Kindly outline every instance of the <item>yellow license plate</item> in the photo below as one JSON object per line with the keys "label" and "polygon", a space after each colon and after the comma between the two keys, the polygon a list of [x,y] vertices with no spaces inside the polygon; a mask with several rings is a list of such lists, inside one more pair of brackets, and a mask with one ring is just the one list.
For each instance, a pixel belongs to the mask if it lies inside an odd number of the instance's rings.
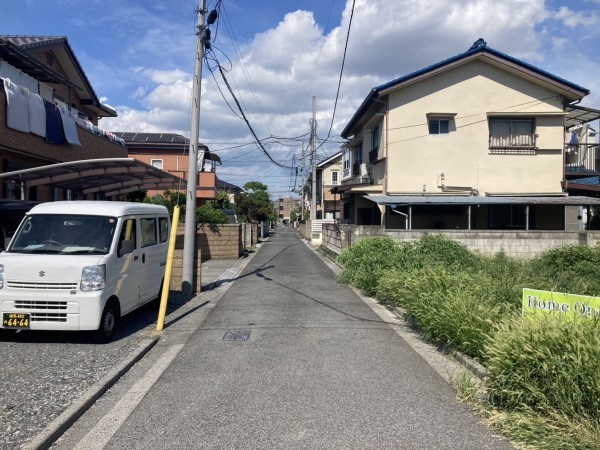
{"label": "yellow license plate", "polygon": [[2,324],[4,328],[10,328],[17,329],[30,328],[30,314],[16,313],[3,313]]}

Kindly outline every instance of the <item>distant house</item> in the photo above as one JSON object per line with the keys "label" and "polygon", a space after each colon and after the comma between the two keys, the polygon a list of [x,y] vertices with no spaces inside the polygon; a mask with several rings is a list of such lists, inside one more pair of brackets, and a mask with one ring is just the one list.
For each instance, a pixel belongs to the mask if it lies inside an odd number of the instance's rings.
{"label": "distant house", "polygon": [[283,197],[272,203],[273,205],[274,211],[279,221],[290,221],[291,212],[296,210],[300,210],[302,201],[300,198],[283,198]]}
{"label": "distant house", "polygon": [[[5,36],[0,36],[0,167],[2,175],[69,162],[107,158],[127,158],[127,151],[122,141],[98,126],[101,118],[118,116],[115,110],[101,103],[65,36]],[[22,175],[0,178],[0,198],[42,201],[89,198],[105,198],[105,192],[102,188],[92,189],[90,185],[81,183],[82,174],[77,174],[69,180],[50,176],[49,172],[40,175],[34,180]]]}
{"label": "distant house", "polygon": [[[340,214],[341,204],[337,191],[337,187],[341,185],[342,167],[342,152],[337,152],[316,164],[316,219],[340,219]],[[312,186],[312,174],[310,174],[304,186],[303,193],[304,201],[306,205],[310,205],[312,200],[311,192]]]}
{"label": "distant house", "polygon": [[[179,134],[171,133],[113,132],[114,134],[123,140],[127,147],[129,156],[137,159],[156,168],[177,176],[184,180],[188,179],[189,157],[189,139]],[[201,205],[203,201],[216,199],[216,192],[218,184],[216,170],[216,165],[221,163],[219,156],[210,152],[207,146],[200,144],[197,150],[204,152],[204,162],[202,167],[198,167],[197,188],[196,193],[197,203]],[[157,194],[163,194],[164,191],[150,190],[147,195],[151,197]],[[174,189],[182,191],[187,191],[188,185],[184,184]]]}
{"label": "distant house", "polygon": [[565,131],[600,118],[600,111],[579,106],[578,102],[589,94],[589,90],[491,48],[481,38],[465,52],[428,67],[373,88],[340,134],[349,141],[342,146],[342,166],[341,185],[335,189],[341,196],[342,222],[360,225],[382,225],[387,229],[456,229],[575,230],[581,227],[580,207],[599,203],[595,197],[600,191],[600,151],[598,143],[565,143]]}

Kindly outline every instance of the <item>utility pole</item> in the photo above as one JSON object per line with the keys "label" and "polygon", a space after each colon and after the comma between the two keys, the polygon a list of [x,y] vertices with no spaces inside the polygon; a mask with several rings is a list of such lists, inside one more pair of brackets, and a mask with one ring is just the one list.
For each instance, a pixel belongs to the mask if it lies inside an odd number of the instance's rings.
{"label": "utility pole", "polygon": [[198,153],[201,90],[202,72],[202,65],[204,53],[204,46],[205,28],[204,24],[206,0],[202,0],[202,6],[197,9],[198,22],[193,83],[191,125],[191,133],[189,147],[189,156],[186,201],[186,206],[184,240],[182,278],[182,294],[191,295],[194,291],[194,267],[196,263],[196,229],[195,218],[198,163],[203,165],[204,151],[201,152],[200,159]]}
{"label": "utility pole", "polygon": [[311,135],[311,156],[312,172],[311,207],[310,216],[311,222],[316,220],[316,97],[313,95],[312,108]]}

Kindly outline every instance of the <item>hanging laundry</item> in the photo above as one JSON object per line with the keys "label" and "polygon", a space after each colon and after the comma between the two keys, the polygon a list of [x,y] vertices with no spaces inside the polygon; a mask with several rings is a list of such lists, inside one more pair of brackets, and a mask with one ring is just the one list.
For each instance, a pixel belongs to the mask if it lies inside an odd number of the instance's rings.
{"label": "hanging laundry", "polygon": [[28,101],[25,95],[26,90],[13,82],[8,78],[4,78],[3,81],[7,102],[6,121],[6,126],[13,129],[23,132],[29,132]]}
{"label": "hanging laundry", "polygon": [[25,73],[21,73],[21,80],[20,84],[24,87],[25,87],[31,92],[37,94],[39,93],[39,90],[38,81],[34,78]]}
{"label": "hanging laundry", "polygon": [[74,118],[71,115],[67,109],[63,107],[59,107],[63,128],[64,134],[66,140],[69,144],[81,146],[78,136]]}
{"label": "hanging laundry", "polygon": [[579,137],[577,133],[573,131],[572,133],[571,131],[571,138],[569,144],[575,145],[579,143]]}
{"label": "hanging laundry", "polygon": [[61,114],[58,108],[55,104],[44,99],[44,105],[46,113],[46,141],[55,144],[64,144],[65,142]]}
{"label": "hanging laundry", "polygon": [[28,103],[28,112],[30,133],[46,138],[46,112],[43,99],[39,94],[29,92],[27,97]]}
{"label": "hanging laundry", "polygon": [[39,83],[39,93],[41,97],[45,100],[52,102],[53,96],[53,88],[45,84],[41,83]]}
{"label": "hanging laundry", "polygon": [[0,60],[0,77],[10,79],[13,83],[17,84],[21,84],[21,71],[3,60]]}

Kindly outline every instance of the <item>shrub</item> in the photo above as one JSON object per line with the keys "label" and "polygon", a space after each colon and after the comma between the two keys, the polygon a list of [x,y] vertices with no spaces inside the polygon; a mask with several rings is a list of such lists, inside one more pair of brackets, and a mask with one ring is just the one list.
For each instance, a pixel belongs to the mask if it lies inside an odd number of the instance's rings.
{"label": "shrub", "polygon": [[447,267],[451,266],[456,268],[465,269],[472,269],[478,266],[479,262],[479,256],[471,251],[464,245],[458,242],[450,240],[443,236],[439,235],[427,235],[411,244],[413,256],[419,261],[419,266],[422,267],[429,265],[441,265]]}
{"label": "shrub", "polygon": [[337,260],[345,267],[340,276],[338,281],[352,285],[360,289],[367,295],[373,295],[378,284],[380,276],[384,270],[402,265],[404,254],[403,249],[404,245],[399,243],[393,239],[388,237],[371,237],[363,239],[340,254]]}
{"label": "shrub", "polygon": [[558,411],[572,418],[587,417],[595,421],[600,420],[600,322],[596,319],[584,319],[572,321],[558,315],[543,315],[534,320],[513,316],[500,323],[495,334],[491,335],[485,347],[488,384],[492,401],[495,405],[510,409],[529,408],[541,413],[552,414]]}
{"label": "shrub", "polygon": [[229,223],[229,219],[223,210],[219,209],[214,202],[210,202],[212,203],[207,203],[201,206],[196,209],[196,224],[222,224]]}

